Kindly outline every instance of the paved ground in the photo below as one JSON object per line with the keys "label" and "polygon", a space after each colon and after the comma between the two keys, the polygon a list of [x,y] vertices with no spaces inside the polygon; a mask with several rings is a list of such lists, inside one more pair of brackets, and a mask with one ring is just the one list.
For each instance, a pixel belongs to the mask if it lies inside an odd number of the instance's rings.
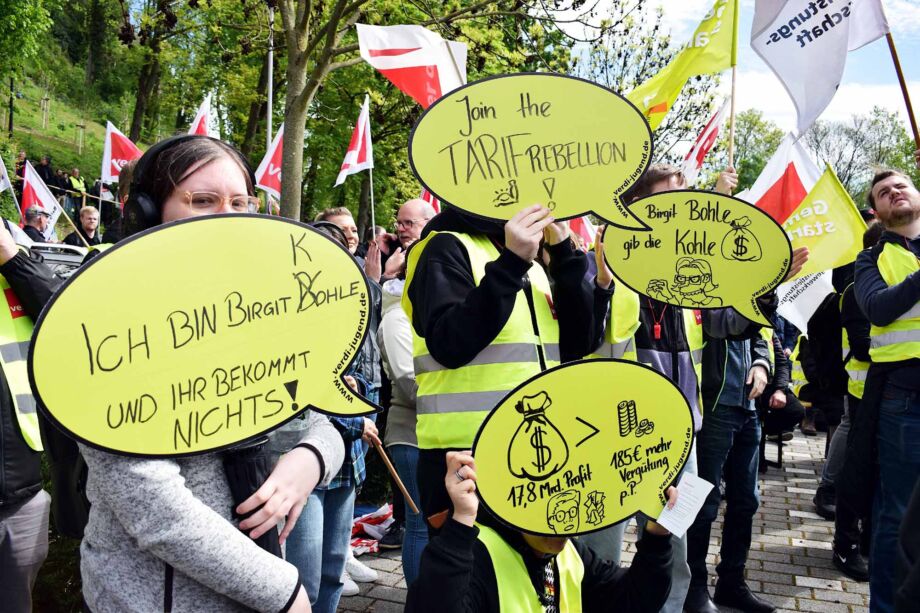
{"label": "paved ground", "polygon": [[[761,505],[753,527],[753,541],[748,563],[747,578],[750,587],[770,600],[783,611],[809,611],[823,613],[855,613],[868,611],[868,584],[851,581],[835,569],[831,562],[831,543],[833,524],[814,514],[812,500],[823,461],[825,439],[823,435],[806,438],[797,432],[796,437],[785,445],[783,469],[770,468],[761,478]],[[376,583],[361,585],[361,595],[341,600],[340,611],[388,613],[402,610],[406,592],[398,550],[375,556],[363,556],[363,561],[379,571],[380,577]],[[721,532],[720,521],[713,529],[709,560],[713,578]],[[630,525],[623,555],[624,564],[630,560],[635,550],[635,529]],[[775,460],[775,443],[768,443],[767,457]]]}

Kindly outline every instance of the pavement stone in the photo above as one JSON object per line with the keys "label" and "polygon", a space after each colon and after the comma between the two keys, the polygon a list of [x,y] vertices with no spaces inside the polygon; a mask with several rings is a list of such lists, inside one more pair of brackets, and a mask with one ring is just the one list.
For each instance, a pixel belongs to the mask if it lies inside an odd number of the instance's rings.
{"label": "pavement stone", "polygon": [[[823,465],[825,438],[823,434],[806,438],[797,431],[794,439],[785,444],[782,469],[771,467],[760,477],[761,505],[753,523],[754,528],[747,573],[748,585],[757,593],[773,603],[784,613],[863,613],[869,610],[868,584],[852,581],[833,566],[831,559],[832,522],[824,520],[815,514],[812,500]],[[403,610],[407,591],[401,565],[400,551],[390,551],[360,556],[363,562],[379,571],[378,582],[358,585],[362,590],[358,596],[342,599],[338,610],[347,613],[395,613]],[[710,571],[710,585],[715,585],[715,566],[718,562],[722,512],[713,527],[707,564]],[[627,565],[635,554],[636,529],[632,522],[626,531],[622,559]],[[776,444],[767,444],[767,459],[776,460]],[[733,610],[720,608],[725,613]]]}

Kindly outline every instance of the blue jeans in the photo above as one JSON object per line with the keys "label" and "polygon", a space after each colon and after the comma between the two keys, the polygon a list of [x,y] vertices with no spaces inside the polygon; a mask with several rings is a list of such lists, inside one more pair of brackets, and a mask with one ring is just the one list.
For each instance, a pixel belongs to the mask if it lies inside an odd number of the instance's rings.
{"label": "blue jeans", "polygon": [[[421,515],[413,512],[407,502],[405,511],[406,517],[406,530],[402,548],[402,562],[407,586],[411,586],[418,575],[421,555],[428,542],[428,534],[426,525]],[[409,445],[395,444],[387,447],[399,476],[416,505],[420,505],[417,476],[418,448]]]}
{"label": "blue jeans", "polygon": [[692,573],[690,590],[706,590],[707,580],[706,556],[708,551],[711,527],[718,514],[720,499],[719,483],[724,473],[726,507],[721,540],[721,560],[717,567],[720,582],[730,585],[736,585],[744,581],[744,570],[751,541],[753,518],[759,505],[758,488],[758,469],[761,428],[756,412],[740,407],[732,407],[720,404],[703,416],[703,423],[696,442],[698,476],[714,485],[688,533],[688,562]]}
{"label": "blue jeans", "polygon": [[875,496],[872,517],[872,537],[870,551],[870,611],[887,613],[894,610],[894,596],[898,534],[901,522],[920,472],[920,394],[886,385],[879,408],[878,437],[879,481]]}
{"label": "blue jeans", "polygon": [[317,489],[312,493],[286,543],[286,559],[297,567],[310,600],[314,613],[335,613],[339,602],[343,585],[341,581],[350,542],[354,510],[355,490],[354,485],[326,490]]}

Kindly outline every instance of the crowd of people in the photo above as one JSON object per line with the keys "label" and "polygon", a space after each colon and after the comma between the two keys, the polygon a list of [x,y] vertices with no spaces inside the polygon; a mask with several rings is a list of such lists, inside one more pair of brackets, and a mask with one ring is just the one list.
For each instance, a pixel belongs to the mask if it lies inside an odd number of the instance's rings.
{"label": "crowd of people", "polygon": [[[827,459],[815,499],[816,511],[835,520],[833,562],[847,577],[870,582],[872,611],[916,611],[920,541],[910,527],[920,522],[920,493],[913,497],[920,469],[920,371],[920,194],[904,172],[889,169],[874,176],[868,204],[874,214],[856,264],[834,271],[835,289],[802,332],[778,316],[774,292],[757,299],[775,327],[762,328],[728,307],[700,311],[667,305],[657,286],[641,294],[616,284],[599,239],[591,251],[542,205],[527,206],[507,222],[484,220],[445,204],[438,215],[426,200],[412,199],[398,207],[391,229],[371,227],[363,240],[348,208],[325,209],[310,224],[353,254],[366,274],[371,295],[370,331],[344,379],[357,392],[386,409],[368,417],[327,417],[309,410],[264,438],[223,452],[178,459],[147,459],[118,455],[76,443],[41,419],[17,362],[26,356],[0,346],[0,572],[0,601],[12,611],[30,611],[32,587],[47,552],[49,510],[59,533],[81,539],[80,558],[84,607],[87,611],[336,611],[342,595],[357,594],[357,582],[374,581],[377,573],[356,559],[350,546],[355,500],[366,475],[365,457],[370,446],[383,445],[418,512],[393,488],[393,522],[380,540],[381,547],[401,548],[409,611],[629,611],[716,612],[721,605],[752,613],[775,611],[774,605],[750,589],[744,578],[758,496],[762,436],[787,440],[796,427],[813,434],[806,411],[828,430]],[[715,485],[686,535],[674,536],[652,519],[639,515],[637,552],[627,569],[620,564],[626,522],[578,538],[544,537],[516,531],[478,504],[476,475],[491,468],[478,464],[468,449],[487,414],[508,391],[553,365],[591,357],[613,357],[647,364],[678,385],[694,413],[695,444],[683,469]],[[156,144],[123,172],[118,197],[125,205],[120,238],[193,215],[257,211],[252,167],[236,149],[215,139],[185,134]],[[34,320],[62,281],[0,229],[0,275]],[[626,202],[687,186],[680,169],[656,163],[626,193]],[[707,567],[711,529],[724,500],[724,515],[714,593]],[[79,213],[85,238],[97,239],[98,210],[85,206]],[[43,441],[55,497],[44,493],[39,461]],[[729,168],[719,176],[716,192],[732,193],[738,176]],[[797,248],[787,278],[800,272],[810,254]],[[40,233],[46,216],[29,208],[26,224]],[[195,193],[217,194],[210,207],[190,206]],[[672,485],[663,494],[672,506],[681,493]]]}
{"label": "crowd of people", "polygon": [[[69,171],[52,168],[50,155],[44,154],[34,168],[39,177],[57,199],[62,211],[70,217],[76,229],[71,231],[59,242],[53,226],[36,218],[39,216],[51,217],[46,210],[36,206],[33,211],[25,210],[23,223],[32,230],[24,228],[30,239],[36,242],[51,243],[62,242],[73,246],[88,247],[117,240],[115,233],[109,236],[109,241],[104,241],[102,235],[95,233],[101,223],[114,231],[119,223],[120,210],[115,202],[113,186],[105,184],[100,180],[88,182],[76,166]],[[22,203],[22,195],[26,163],[29,159],[25,150],[18,152],[14,167],[13,186],[18,201]]]}

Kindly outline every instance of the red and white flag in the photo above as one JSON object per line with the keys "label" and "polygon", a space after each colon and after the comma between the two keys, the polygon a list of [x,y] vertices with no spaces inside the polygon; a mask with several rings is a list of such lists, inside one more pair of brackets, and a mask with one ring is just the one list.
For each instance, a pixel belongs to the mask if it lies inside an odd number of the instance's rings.
{"label": "red and white flag", "polygon": [[357,30],[361,57],[394,84],[397,88],[417,101],[425,109],[442,96],[466,83],[467,46],[463,43],[447,40],[421,26],[413,25],[379,26],[357,24]]}
{"label": "red and white flag", "polygon": [[275,199],[280,199],[283,144],[283,122],[277,132],[269,148],[257,169],[255,174],[256,180],[256,187],[260,188],[272,195]]}
{"label": "red and white flag", "polygon": [[596,228],[587,216],[582,216],[568,221],[570,231],[579,237],[583,243],[584,251],[588,251],[595,241],[597,232]]}
{"label": "red and white flag", "polygon": [[210,107],[211,94],[209,93],[202,102],[188,132],[190,134],[210,136],[209,130],[210,116],[211,116]]}
{"label": "red and white flag", "polygon": [[[787,134],[761,174],[749,190],[739,193],[736,197],[751,203],[768,213],[779,224],[786,222],[821,176],[822,172],[813,161],[806,150],[793,134]],[[808,321],[826,297],[833,289],[830,271],[800,277],[781,285],[777,289],[778,305],[777,312],[801,331],[806,331]]]}
{"label": "red and white flag", "polygon": [[364,170],[373,168],[373,155],[370,124],[369,119],[369,96],[366,95],[344,159],[335,186],[342,184],[347,176]]}
{"label": "red and white flag", "polygon": [[715,143],[722,125],[729,109],[730,101],[726,100],[721,107],[709,121],[686,156],[682,166],[682,171],[687,181],[688,186],[694,185],[707,155]]}
{"label": "red and white flag", "polygon": [[38,206],[50,215],[48,237],[62,211],[57,201],[28,160],[25,166],[21,205],[21,215],[23,222],[25,218],[25,213],[31,206]]}
{"label": "red and white flag", "polygon": [[143,152],[127,137],[116,128],[111,122],[107,122],[102,164],[101,179],[105,184],[117,181],[122,168],[127,162],[140,158]]}
{"label": "red and white flag", "polygon": [[423,188],[419,198],[430,204],[436,213],[440,213],[441,208],[439,199],[437,198],[426,189]]}

